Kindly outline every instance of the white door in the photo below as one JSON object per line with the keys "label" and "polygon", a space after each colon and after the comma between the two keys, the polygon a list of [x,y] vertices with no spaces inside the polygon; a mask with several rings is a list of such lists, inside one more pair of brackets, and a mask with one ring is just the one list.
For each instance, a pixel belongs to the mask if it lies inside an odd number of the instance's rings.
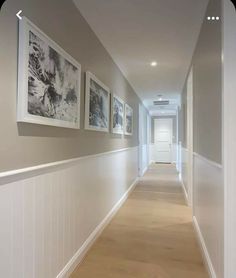
{"label": "white door", "polygon": [[155,162],[166,163],[171,163],[172,157],[172,133],[173,121],[171,118],[167,119],[155,119],[154,122],[154,158]]}

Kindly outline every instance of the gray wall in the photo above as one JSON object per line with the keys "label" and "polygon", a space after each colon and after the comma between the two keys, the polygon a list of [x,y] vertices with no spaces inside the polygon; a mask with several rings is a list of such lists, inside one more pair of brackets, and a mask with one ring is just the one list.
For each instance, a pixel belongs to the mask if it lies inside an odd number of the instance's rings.
{"label": "gray wall", "polygon": [[[194,129],[193,133],[194,147],[194,152],[195,152],[209,159],[218,163],[221,163],[222,159],[221,145],[222,141],[222,111],[221,107],[222,99],[222,57],[221,53],[222,49],[221,21],[216,21],[210,22],[205,18],[201,31],[195,53],[193,59],[193,123]],[[215,1],[210,1],[206,16],[221,15],[221,1],[217,0]]]}
{"label": "gray wall", "polygon": [[154,127],[154,120],[157,119],[166,119],[170,118],[173,119],[173,143],[176,143],[177,139],[177,129],[176,120],[176,116],[159,116],[157,117],[152,117],[151,120],[151,143],[154,143],[154,132],[155,134]]}
{"label": "gray wall", "polygon": [[[7,0],[1,11],[0,18],[0,91],[1,96],[0,103],[0,124],[1,128],[0,159],[0,171],[26,167],[40,164],[50,162],[119,149],[138,145],[138,109],[139,99],[112,59],[90,28],[75,6],[72,1],[66,0],[29,0]],[[16,117],[17,70],[17,62],[18,24],[16,14],[19,9],[23,10],[23,14],[27,17],[72,56],[82,65],[81,112],[81,130],[75,130],[29,124],[16,124]],[[109,134],[83,130],[84,122],[84,72],[88,70],[93,73],[115,93],[125,100],[134,110],[134,133],[132,137],[120,136]]]}
{"label": "gray wall", "polygon": [[[193,156],[193,208],[195,219],[201,233],[212,265],[215,273],[211,276],[222,278],[224,277],[224,197],[223,168],[218,165],[222,163],[222,148],[221,144],[222,140],[222,108],[221,110],[222,101],[222,23],[221,0],[210,0],[206,13],[193,59],[193,128],[194,152],[198,154]],[[208,21],[206,16],[220,16],[221,21]]]}

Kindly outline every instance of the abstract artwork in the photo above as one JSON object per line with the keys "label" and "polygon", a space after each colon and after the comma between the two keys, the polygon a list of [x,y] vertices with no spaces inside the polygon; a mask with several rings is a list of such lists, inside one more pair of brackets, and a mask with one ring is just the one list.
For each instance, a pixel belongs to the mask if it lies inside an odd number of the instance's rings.
{"label": "abstract artwork", "polygon": [[18,104],[18,121],[72,128],[79,128],[80,116],[80,88],[81,68],[80,64],[76,61],[53,41],[25,17],[20,22],[19,45]]}
{"label": "abstract artwork", "polygon": [[107,87],[98,79],[90,72],[86,72],[86,85],[85,108],[85,128],[91,130],[102,131],[109,132],[109,128],[110,120],[109,122],[110,112],[110,92],[108,87]]}
{"label": "abstract artwork", "polygon": [[128,135],[132,135],[133,131],[133,109],[127,104],[125,104],[125,134]]}
{"label": "abstract artwork", "polygon": [[112,131],[113,133],[122,134],[124,133],[124,103],[118,96],[114,95],[113,97],[112,110]]}

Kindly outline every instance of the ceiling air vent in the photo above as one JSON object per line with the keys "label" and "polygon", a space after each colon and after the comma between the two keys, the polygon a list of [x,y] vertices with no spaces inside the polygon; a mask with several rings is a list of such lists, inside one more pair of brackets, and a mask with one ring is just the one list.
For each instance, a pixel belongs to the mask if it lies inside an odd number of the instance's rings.
{"label": "ceiling air vent", "polygon": [[154,101],[153,104],[156,105],[160,105],[158,106],[163,105],[169,105],[169,100],[164,100],[162,101]]}

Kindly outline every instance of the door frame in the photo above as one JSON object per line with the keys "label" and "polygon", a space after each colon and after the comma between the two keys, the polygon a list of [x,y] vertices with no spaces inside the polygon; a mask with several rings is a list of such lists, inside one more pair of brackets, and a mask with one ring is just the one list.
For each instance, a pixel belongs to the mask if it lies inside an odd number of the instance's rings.
{"label": "door frame", "polygon": [[[193,69],[191,68],[188,76],[187,83],[187,142],[188,158],[187,173],[188,193],[188,204],[194,211],[194,205],[193,207],[194,202],[193,200],[194,196],[193,183]],[[193,214],[194,216],[194,212],[193,210]]]}
{"label": "door frame", "polygon": [[147,162],[149,167],[150,163],[150,150],[151,134],[151,118],[149,114],[147,114]]}
{"label": "door frame", "polygon": [[143,113],[143,108],[141,104],[139,104],[138,120],[139,126],[138,139],[139,145],[138,150],[139,148],[138,155],[138,173],[139,177],[142,177],[143,171],[142,167],[143,157],[142,147],[143,145]]}
{"label": "door frame", "polygon": [[[170,157],[170,161],[167,163],[172,163],[173,161],[172,162],[173,154],[173,118],[171,117],[165,116],[167,117],[159,117],[154,119],[154,146],[156,145],[155,143],[156,125],[156,121],[161,120],[170,120],[171,124],[171,142]],[[157,160],[156,162],[158,162]]]}

